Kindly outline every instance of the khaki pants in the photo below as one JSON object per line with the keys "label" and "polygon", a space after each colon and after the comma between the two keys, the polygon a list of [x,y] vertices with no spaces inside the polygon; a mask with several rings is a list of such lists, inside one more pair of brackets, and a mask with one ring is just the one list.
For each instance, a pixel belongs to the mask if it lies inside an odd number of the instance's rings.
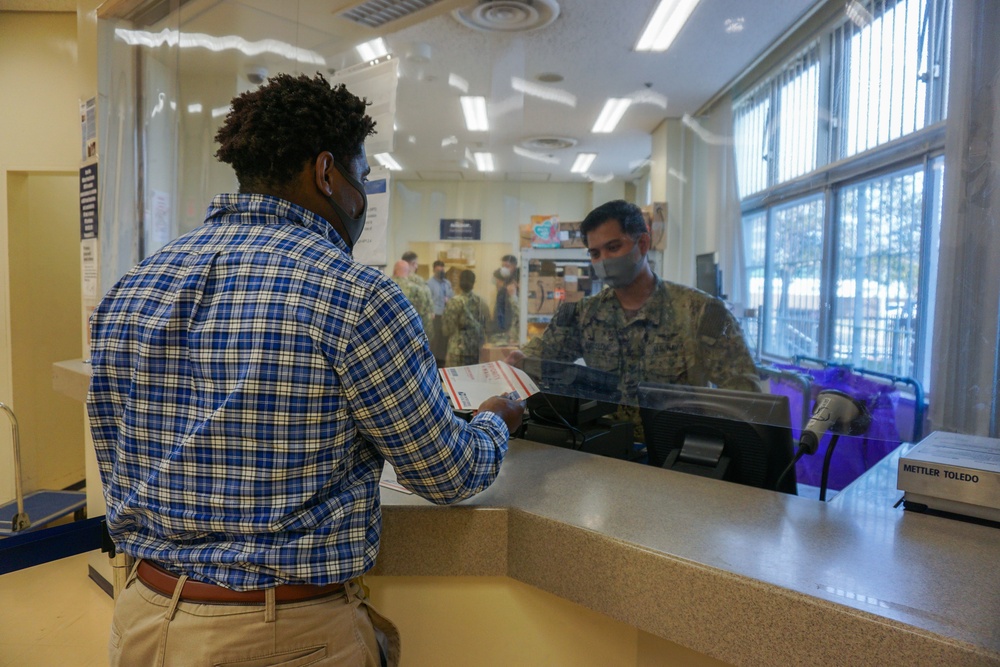
{"label": "khaki pants", "polygon": [[347,582],[344,593],[310,601],[276,604],[270,594],[266,603],[257,605],[208,604],[179,601],[159,594],[138,581],[134,572],[115,604],[109,647],[111,666],[182,667],[188,665],[213,665],[217,667],[290,667],[343,665],[377,667],[381,664],[379,643],[383,644],[385,664],[396,667],[399,657],[399,637],[395,626],[368,605],[364,591],[357,581]]}

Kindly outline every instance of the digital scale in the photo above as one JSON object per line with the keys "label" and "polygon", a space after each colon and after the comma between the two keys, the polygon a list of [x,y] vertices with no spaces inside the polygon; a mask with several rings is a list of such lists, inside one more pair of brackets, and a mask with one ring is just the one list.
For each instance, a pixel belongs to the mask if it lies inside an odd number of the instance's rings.
{"label": "digital scale", "polygon": [[929,435],[899,459],[898,467],[897,488],[904,491],[903,503],[907,509],[946,512],[1000,523],[1000,439],[938,431]]}

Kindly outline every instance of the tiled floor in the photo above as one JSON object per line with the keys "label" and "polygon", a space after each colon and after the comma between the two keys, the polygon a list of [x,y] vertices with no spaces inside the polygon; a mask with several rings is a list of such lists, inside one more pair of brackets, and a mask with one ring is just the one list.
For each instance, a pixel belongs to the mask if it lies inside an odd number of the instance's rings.
{"label": "tiled floor", "polygon": [[104,667],[108,664],[107,643],[113,608],[113,600],[88,577],[88,554],[82,554],[0,576],[0,667]]}

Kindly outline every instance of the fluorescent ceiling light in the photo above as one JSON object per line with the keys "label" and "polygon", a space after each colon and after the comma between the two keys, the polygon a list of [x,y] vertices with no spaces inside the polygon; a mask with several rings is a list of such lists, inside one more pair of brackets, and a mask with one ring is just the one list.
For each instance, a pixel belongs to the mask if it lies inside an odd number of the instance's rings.
{"label": "fluorescent ceiling light", "polygon": [[192,103],[187,106],[187,112],[193,114],[202,112],[203,108],[202,104],[198,103]]}
{"label": "fluorescent ceiling light", "polygon": [[326,67],[326,60],[316,52],[297,48],[274,39],[266,39],[252,42],[237,36],[215,36],[199,33],[182,33],[164,28],[159,33],[116,28],[115,37],[130,45],[158,48],[164,45],[183,48],[203,48],[215,52],[230,50],[236,50],[248,56],[255,57],[264,54],[273,54],[302,63]]}
{"label": "fluorescent ceiling light", "polygon": [[377,161],[384,167],[390,170],[401,170],[402,168],[396,160],[388,153],[379,153],[374,156]]}
{"label": "fluorescent ceiling light", "polygon": [[450,73],[448,79],[448,84],[464,93],[467,93],[469,89],[469,82],[457,74]]}
{"label": "fluorescent ceiling light", "polygon": [[485,98],[480,96],[461,96],[460,99],[464,115],[467,129],[471,131],[487,131],[489,128]]}
{"label": "fluorescent ceiling light", "polygon": [[513,152],[518,155],[526,158],[545,163],[555,165],[560,163],[559,159],[553,156],[538,152],[529,150],[519,146],[513,146]]}
{"label": "fluorescent ceiling light", "polygon": [[228,105],[226,106],[218,107],[211,109],[211,118],[217,118],[228,115],[232,107]]}
{"label": "fluorescent ceiling light", "polygon": [[571,107],[576,107],[577,101],[576,96],[571,93],[550,86],[546,86],[525,80],[518,77],[512,77],[511,81],[511,85],[514,90],[523,94],[531,96],[548,101],[559,103]]}
{"label": "fluorescent ceiling light", "polygon": [[630,104],[630,100],[626,98],[609,98],[605,105],[592,129],[593,133],[609,133],[613,131]]}
{"label": "fluorescent ceiling light", "polygon": [[578,153],[577,157],[571,169],[571,173],[586,173],[597,156],[597,153]]}
{"label": "fluorescent ceiling light", "polygon": [[483,172],[490,172],[494,171],[493,153],[485,152],[474,152],[474,158],[478,171]]}
{"label": "fluorescent ceiling light", "polygon": [[388,51],[385,43],[382,38],[377,38],[361,44],[355,47],[362,60],[369,62],[378,59],[387,55]]}
{"label": "fluorescent ceiling light", "polygon": [[635,47],[635,51],[663,51],[667,50],[681,30],[700,0],[660,0]]}

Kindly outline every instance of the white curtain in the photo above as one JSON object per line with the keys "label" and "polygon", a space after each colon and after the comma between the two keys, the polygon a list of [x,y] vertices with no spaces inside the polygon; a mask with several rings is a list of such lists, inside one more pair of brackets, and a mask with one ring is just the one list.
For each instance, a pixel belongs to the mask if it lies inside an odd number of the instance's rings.
{"label": "white curtain", "polygon": [[733,135],[733,114],[731,97],[726,95],[714,106],[709,114],[698,119],[685,118],[684,122],[693,136],[697,157],[695,162],[701,165],[694,190],[698,201],[696,217],[701,228],[698,252],[717,252],[719,264],[723,274],[723,286],[729,302],[739,305],[744,304],[744,250]]}
{"label": "white curtain", "polygon": [[932,350],[931,417],[934,429],[998,437],[998,322],[1000,311],[1000,169],[1000,45],[995,34],[986,27],[1000,25],[1000,4],[993,0],[970,0],[953,3],[952,47],[946,143],[944,196]]}

